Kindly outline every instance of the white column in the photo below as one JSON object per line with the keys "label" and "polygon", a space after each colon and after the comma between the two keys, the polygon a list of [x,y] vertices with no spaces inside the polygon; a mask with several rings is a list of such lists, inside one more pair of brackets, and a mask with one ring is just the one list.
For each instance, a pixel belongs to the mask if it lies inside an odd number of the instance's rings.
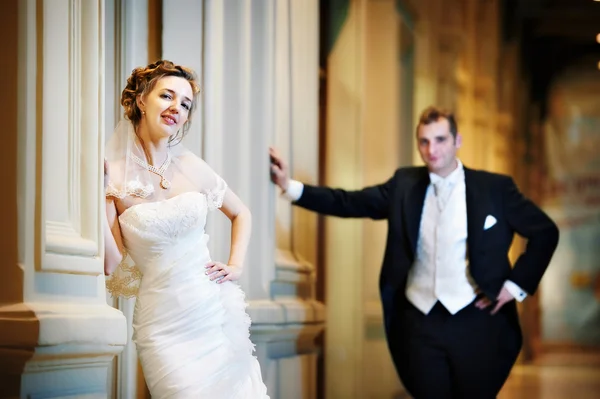
{"label": "white column", "polygon": [[[148,64],[148,0],[105,0],[105,44],[106,56],[104,69],[106,78],[105,113],[105,142],[109,139],[118,123],[123,117],[123,109],[120,103],[121,94],[133,69],[138,67],[142,67]],[[143,376],[140,372],[135,345],[131,339],[133,333],[132,322],[135,299],[113,298],[107,293],[107,303],[122,311],[127,320],[127,343],[117,360],[115,369],[111,373],[111,387],[116,393],[116,398],[125,399],[132,399],[140,397],[143,393],[137,391],[140,385],[139,381],[143,381]]]}
{"label": "white column", "polygon": [[[207,0],[195,5],[168,7],[175,0],[165,0],[163,14],[163,45],[164,57],[192,67],[201,74],[203,83],[202,106],[193,121],[202,131],[191,130],[186,144],[205,159],[228,183],[249,207],[253,215],[253,234],[241,283],[250,304],[248,311],[253,320],[252,339],[257,345],[257,353],[272,398],[311,398],[315,396],[315,380],[316,372],[313,339],[323,327],[323,306],[313,301],[315,247],[314,236],[315,215],[296,215],[289,204],[276,199],[276,192],[269,180],[268,146],[275,143],[284,153],[297,156],[293,163],[309,180],[316,182],[317,173],[318,3],[314,0],[300,2],[287,0],[236,1]],[[230,245],[230,225],[221,214],[210,215],[207,228],[211,237],[210,249],[215,259],[227,259]],[[293,227],[292,220],[300,220],[303,227]],[[186,40],[170,40],[181,36],[184,27]]]}
{"label": "white column", "polygon": [[19,203],[18,226],[19,266],[23,277],[14,281],[0,280],[1,290],[15,284],[23,285],[22,295],[11,303],[0,303],[0,338],[2,379],[0,385],[8,397],[73,397],[106,398],[108,368],[114,356],[121,351],[126,341],[126,324],[122,313],[106,304],[102,257],[103,249],[101,215],[103,174],[100,166],[103,155],[104,107],[104,0],[24,0],[19,2],[18,59],[18,101],[13,115],[18,121],[17,169],[18,183],[16,194]]}
{"label": "white column", "polygon": [[106,102],[105,118],[106,128],[106,140],[108,140],[119,120],[123,118],[123,109],[120,104],[120,96],[133,69],[138,67],[142,67],[148,64],[148,0],[105,0],[105,30],[106,44],[105,74],[106,90],[105,96]]}
{"label": "white column", "polygon": [[[203,91],[203,44],[204,6],[205,0],[163,0],[162,16],[163,20],[162,33],[162,58],[193,69],[196,73]],[[193,117],[193,121],[186,137],[183,142],[195,154],[201,156],[203,148],[203,139],[202,135],[203,115],[202,107],[198,107]]]}
{"label": "white column", "polygon": [[[316,281],[315,264],[317,260],[317,215],[291,206],[287,200],[277,199],[275,227],[276,239],[271,245],[275,244],[275,280],[272,284],[271,293],[274,302],[282,306],[285,312],[284,331],[293,334],[285,346],[277,342],[277,324],[272,323],[268,334],[271,363],[278,372],[280,387],[276,393],[278,398],[316,398],[316,377],[317,357],[313,339],[323,330],[325,318],[325,308],[323,304],[315,300],[315,285]],[[292,175],[306,183],[318,184],[318,142],[319,70],[318,55],[319,22],[318,1],[306,1],[277,1],[275,5],[274,42],[273,56],[274,60],[273,114],[274,126],[272,142],[289,162]],[[296,331],[289,327],[295,325],[301,327]]]}

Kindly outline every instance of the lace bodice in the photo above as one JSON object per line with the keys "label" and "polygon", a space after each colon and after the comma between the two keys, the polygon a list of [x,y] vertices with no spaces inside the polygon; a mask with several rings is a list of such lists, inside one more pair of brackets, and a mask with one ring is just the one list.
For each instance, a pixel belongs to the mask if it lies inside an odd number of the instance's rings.
{"label": "lace bodice", "polygon": [[107,281],[107,288],[113,296],[133,297],[137,294],[140,280],[145,273],[169,267],[172,261],[192,250],[208,251],[206,246],[208,239],[204,231],[208,211],[220,207],[223,200],[224,190],[218,192],[205,193],[195,192],[185,192],[174,197],[160,201],[140,203],[129,208],[119,216],[119,221],[124,245],[128,255]]}
{"label": "lace bodice", "polygon": [[119,218],[124,240],[136,235],[151,242],[156,240],[155,244],[172,244],[195,228],[203,228],[206,219],[207,201],[206,195],[198,192],[186,192],[165,200],[138,204],[129,208],[122,213]]}

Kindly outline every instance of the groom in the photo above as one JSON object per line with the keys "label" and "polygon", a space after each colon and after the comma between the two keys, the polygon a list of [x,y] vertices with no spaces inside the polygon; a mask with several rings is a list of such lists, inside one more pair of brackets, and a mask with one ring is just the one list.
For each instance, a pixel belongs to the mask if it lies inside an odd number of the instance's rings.
{"label": "groom", "polygon": [[[423,111],[417,126],[418,149],[426,167],[399,168],[387,182],[356,191],[310,186],[290,179],[285,162],[271,149],[271,179],[295,205],[323,214],[344,217],[386,219],[388,223],[387,243],[380,278],[380,288],[388,346],[398,373],[408,391],[417,399],[472,398],[495,398],[508,376],[521,348],[522,339],[515,300],[521,301],[535,292],[557,246],[559,234],[554,222],[533,203],[522,195],[510,177],[466,168],[456,156],[462,140],[453,114],[431,107]],[[511,269],[508,254],[515,232],[528,239],[527,246]]]}

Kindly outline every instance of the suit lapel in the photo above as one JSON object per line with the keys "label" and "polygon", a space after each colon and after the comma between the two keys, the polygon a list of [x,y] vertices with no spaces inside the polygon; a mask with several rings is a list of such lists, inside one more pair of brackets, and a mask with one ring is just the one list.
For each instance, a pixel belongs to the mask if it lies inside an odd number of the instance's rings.
{"label": "suit lapel", "polygon": [[422,212],[426,193],[430,181],[428,172],[426,168],[422,168],[419,172],[416,182],[408,192],[406,199],[405,210],[405,216],[407,232],[406,231],[413,253],[413,258],[416,253],[416,249]]}
{"label": "suit lapel", "polygon": [[486,207],[484,203],[484,197],[481,192],[481,187],[478,185],[477,180],[476,172],[471,169],[465,167],[466,204],[467,214],[467,229],[468,237],[467,239],[469,258],[471,258],[471,250],[478,247],[482,232],[486,215]]}

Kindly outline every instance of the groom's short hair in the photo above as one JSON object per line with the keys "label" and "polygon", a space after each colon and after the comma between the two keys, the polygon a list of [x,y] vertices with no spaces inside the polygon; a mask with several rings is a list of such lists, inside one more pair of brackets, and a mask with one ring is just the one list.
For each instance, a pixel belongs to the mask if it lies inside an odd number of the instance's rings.
{"label": "groom's short hair", "polygon": [[419,126],[423,125],[427,125],[438,121],[441,119],[446,119],[449,124],[449,128],[450,132],[455,139],[458,131],[455,117],[453,113],[447,110],[433,106],[429,106],[422,112],[417,125],[416,129],[417,133]]}

